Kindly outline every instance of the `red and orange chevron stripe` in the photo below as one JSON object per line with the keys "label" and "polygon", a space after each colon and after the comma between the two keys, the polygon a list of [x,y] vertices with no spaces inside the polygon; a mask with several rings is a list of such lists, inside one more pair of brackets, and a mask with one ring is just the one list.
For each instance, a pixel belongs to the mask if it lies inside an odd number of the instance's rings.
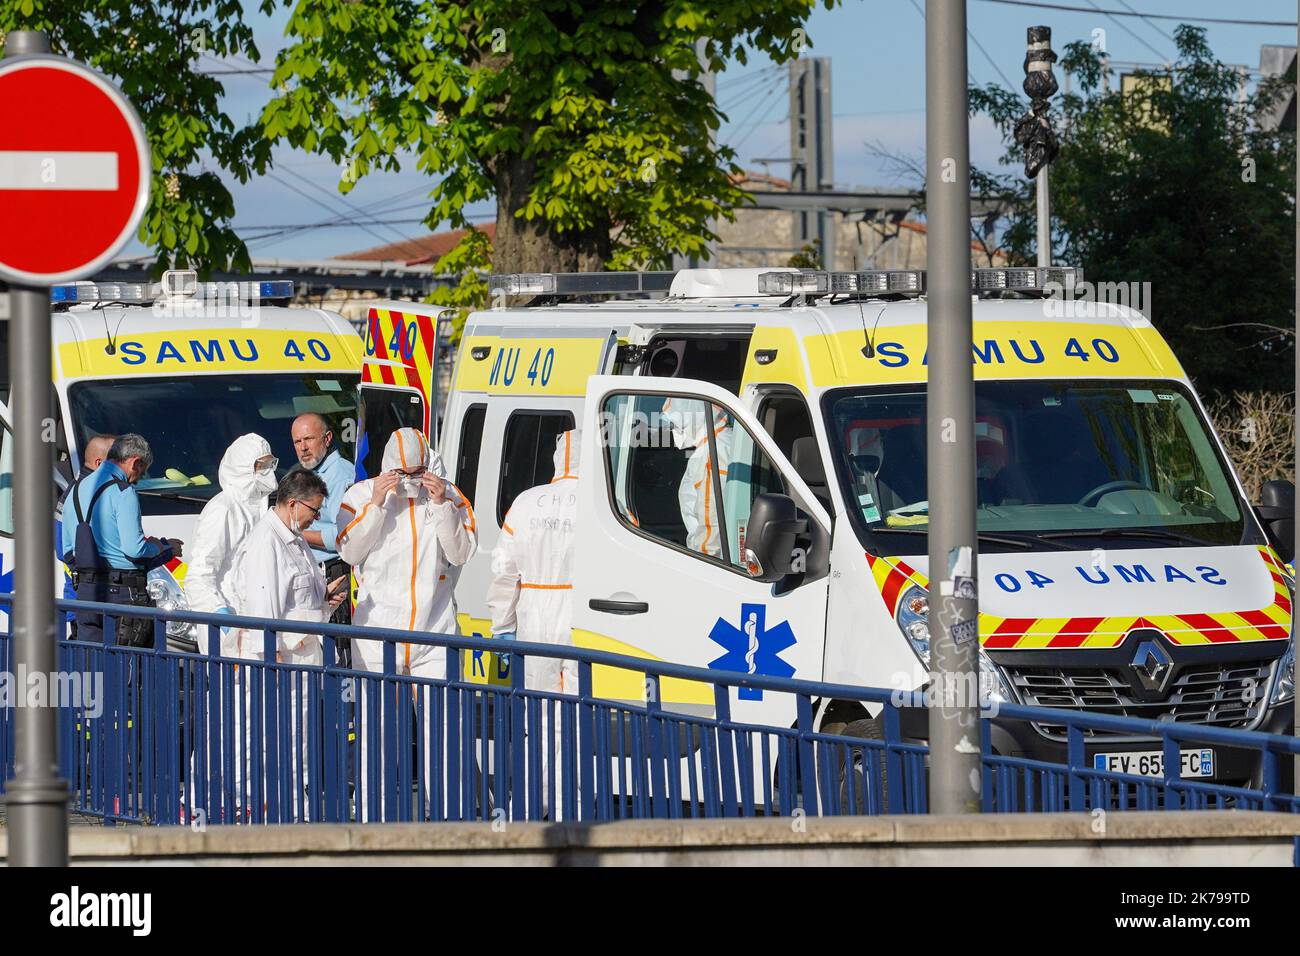
{"label": "red and orange chevron stripe", "polygon": [[[990,650],[1028,649],[1107,648],[1119,645],[1133,628],[1149,627],[1161,630],[1173,645],[1191,645],[1286,639],[1290,636],[1292,604],[1282,562],[1269,546],[1256,547],[1273,580],[1274,600],[1265,608],[1209,614],[1093,617],[1007,618],[979,613],[980,644]],[[928,578],[897,558],[866,555],[872,574],[890,616],[894,617],[903,594],[910,583],[928,589]]]}
{"label": "red and orange chevron stripe", "polygon": [[[362,370],[362,381],[368,383],[405,386],[419,389],[425,400],[426,418],[429,410],[433,368],[432,354],[435,341],[434,319],[430,316],[404,313],[392,310],[371,308],[367,317],[366,336],[366,358]],[[389,349],[395,341],[399,348]],[[400,363],[400,367],[393,365],[388,362]]]}

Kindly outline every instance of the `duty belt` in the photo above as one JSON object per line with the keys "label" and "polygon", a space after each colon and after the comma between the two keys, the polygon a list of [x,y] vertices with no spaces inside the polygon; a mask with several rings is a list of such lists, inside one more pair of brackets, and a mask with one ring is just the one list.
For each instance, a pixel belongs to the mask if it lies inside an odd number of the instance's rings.
{"label": "duty belt", "polygon": [[146,587],[147,577],[145,572],[137,570],[126,570],[110,569],[108,570],[85,570],[78,573],[78,582],[89,583],[96,583],[103,582],[138,587]]}

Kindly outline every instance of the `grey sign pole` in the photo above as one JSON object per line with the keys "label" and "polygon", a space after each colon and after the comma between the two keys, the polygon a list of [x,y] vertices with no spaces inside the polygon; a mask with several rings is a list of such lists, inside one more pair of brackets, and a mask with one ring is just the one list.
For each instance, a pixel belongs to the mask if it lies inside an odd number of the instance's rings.
{"label": "grey sign pole", "polygon": [[929,512],[931,678],[934,694],[929,713],[931,811],[942,814],[979,812],[981,769],[979,716],[975,514],[974,399],[972,348],[969,134],[967,104],[967,37],[965,0],[928,0],[926,7],[926,145],[928,244],[928,336],[927,469]]}
{"label": "grey sign pole", "polygon": [[[16,676],[43,675],[52,678],[57,668],[54,595],[55,589],[52,526],[53,504],[53,458],[51,398],[50,371],[52,366],[49,288],[10,287],[10,379],[13,384],[14,487],[15,595],[12,615],[13,665]],[[68,861],[67,782],[60,777],[57,750],[57,703],[51,695],[58,682],[48,678],[46,700],[26,699],[27,680],[17,689],[21,700],[15,710],[15,775],[6,785],[8,849],[10,866],[66,866]],[[12,31],[6,38],[5,57],[49,52],[48,38],[39,31]]]}

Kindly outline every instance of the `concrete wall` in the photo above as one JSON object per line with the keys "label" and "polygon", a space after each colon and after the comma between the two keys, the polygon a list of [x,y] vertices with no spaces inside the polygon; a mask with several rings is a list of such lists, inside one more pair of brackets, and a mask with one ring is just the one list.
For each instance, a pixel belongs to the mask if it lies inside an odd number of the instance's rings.
{"label": "concrete wall", "polygon": [[[493,824],[489,823],[211,827],[202,832],[162,827],[74,828],[71,834],[71,861],[84,865],[522,865],[660,866],[665,865],[826,865],[1227,866],[1295,866],[1300,815],[1215,811],[1211,812],[1118,813],[1101,816],[1059,814],[962,817],[634,821],[599,824]],[[0,828],[0,858],[7,858],[7,843]]]}

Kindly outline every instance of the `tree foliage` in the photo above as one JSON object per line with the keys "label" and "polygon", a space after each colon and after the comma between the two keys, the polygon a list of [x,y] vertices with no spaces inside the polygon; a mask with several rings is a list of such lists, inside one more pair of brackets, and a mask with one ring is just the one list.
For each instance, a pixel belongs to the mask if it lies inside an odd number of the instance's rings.
{"label": "tree foliage", "polygon": [[[219,78],[200,72],[217,64],[200,60],[205,52],[217,57],[235,54],[257,61],[258,52],[240,0],[189,2],[179,0],[0,0],[0,34],[16,29],[43,30],[49,35],[52,52],[79,60],[114,80],[139,112],[151,145],[153,171],[150,200],[138,238],[155,251],[155,272],[174,267],[203,271],[250,268],[248,251],[233,229],[234,201],[221,176],[222,170],[242,182],[267,169],[271,149],[255,123],[239,127],[221,107],[223,85]],[[51,122],[76,123],[76,116],[51,116]],[[264,13],[274,6],[273,0],[261,0]]]}
{"label": "tree foliage", "polygon": [[[1202,30],[1182,25],[1176,33],[1179,58],[1168,73],[1140,74],[1130,93],[1103,89],[1100,56],[1083,42],[1068,45],[1060,63],[1071,75],[1072,92],[1058,99],[1054,121],[1063,141],[1060,156],[1051,167],[1054,261],[1083,267],[1088,281],[1152,283],[1151,316],[1201,390],[1215,395],[1241,389],[1290,389],[1294,344],[1287,331],[1294,323],[1295,133],[1263,128],[1259,120],[1290,79],[1261,85],[1239,104],[1238,74],[1214,59]],[[1000,190],[1012,210],[1003,241],[1011,255],[1031,264],[1036,257],[1034,184],[1017,174],[981,178],[984,190]],[[1019,166],[1022,158],[1011,143],[1010,130],[1025,108],[1023,99],[1002,87],[971,89],[971,109],[993,117],[1009,146],[1002,164]]]}
{"label": "tree foliage", "polygon": [[[274,82],[281,91],[261,117],[267,137],[327,155],[340,164],[341,191],[375,170],[394,170],[411,161],[432,180],[427,226],[470,227],[463,210],[471,203],[495,198],[499,210],[491,263],[499,271],[555,271],[662,264],[674,253],[703,254],[713,235],[708,224],[746,200],[729,176],[738,172],[733,151],[709,142],[723,117],[700,81],[701,59],[718,71],[729,61],[745,62],[748,50],[761,50],[779,61],[796,56],[806,40],[801,24],[818,0],[630,0],[620,3],[573,0],[391,0],[362,4],[341,0],[303,0],[294,9],[287,31],[292,43],[278,58]],[[481,262],[488,250],[471,231],[458,260]]]}

